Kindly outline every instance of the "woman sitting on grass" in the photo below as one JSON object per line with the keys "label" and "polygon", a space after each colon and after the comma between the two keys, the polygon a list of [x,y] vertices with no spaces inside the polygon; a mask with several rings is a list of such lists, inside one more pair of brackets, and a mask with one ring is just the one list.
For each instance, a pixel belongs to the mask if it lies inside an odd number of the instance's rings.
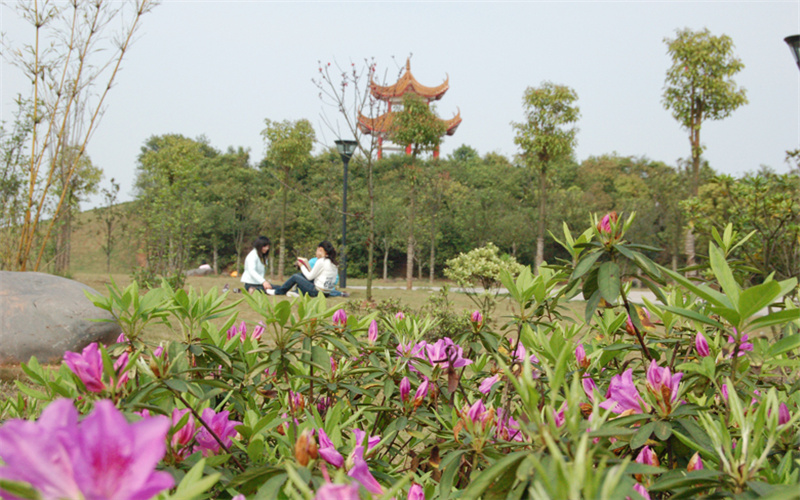
{"label": "woman sitting on grass", "polygon": [[253,248],[246,258],[244,265],[244,270],[241,277],[241,281],[248,292],[255,290],[263,292],[272,288],[272,285],[265,278],[266,269],[271,242],[266,236],[259,236],[253,243]]}
{"label": "woman sitting on grass", "polygon": [[336,258],[336,250],[328,240],[321,242],[316,250],[317,260],[314,264],[313,268],[309,269],[303,260],[298,259],[298,263],[301,273],[294,274],[282,285],[266,290],[269,295],[296,295],[289,291],[296,285],[299,292],[315,297],[320,292],[327,295],[334,290],[338,272],[338,266]]}

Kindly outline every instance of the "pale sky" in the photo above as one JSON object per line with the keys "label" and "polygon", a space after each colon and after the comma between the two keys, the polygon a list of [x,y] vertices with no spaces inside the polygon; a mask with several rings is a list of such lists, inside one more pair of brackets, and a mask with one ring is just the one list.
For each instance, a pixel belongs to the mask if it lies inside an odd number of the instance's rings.
{"label": "pale sky", "polygon": [[[105,171],[105,186],[111,176],[121,182],[123,200],[132,199],[137,154],[147,137],[175,132],[193,138],[204,134],[216,148],[224,151],[229,146],[250,148],[253,165],[264,157],[263,120],[310,119],[322,145],[332,145],[335,138],[318,119],[323,107],[311,79],[318,73],[318,61],[347,64],[375,56],[379,71],[394,75],[410,53],[412,72],[421,83],[435,87],[449,75],[450,89],[436,107],[440,117],[451,118],[459,108],[463,121],[454,136],[445,138],[443,156],[465,143],[483,154],[494,151],[510,157],[517,153],[511,122],[523,120],[522,97],[525,88],[549,81],[570,86],[578,93],[581,112],[576,159],[609,153],[646,157],[673,165],[689,155],[688,136],[661,104],[665,73],[670,64],[663,39],[686,27],[730,36],[746,68],[735,78],[746,90],[750,102],[723,121],[705,123],[701,135],[711,167],[720,172],[738,175],[767,164],[782,173],[790,170],[784,162],[785,152],[800,146],[800,74],[782,38],[800,33],[800,1],[698,2],[356,2],[166,1],[147,16],[108,100],[108,109],[87,150],[93,162]],[[2,120],[13,121],[11,104],[16,93],[28,91],[17,69],[2,63]],[[0,8],[0,29],[12,45],[31,32],[5,0]]]}

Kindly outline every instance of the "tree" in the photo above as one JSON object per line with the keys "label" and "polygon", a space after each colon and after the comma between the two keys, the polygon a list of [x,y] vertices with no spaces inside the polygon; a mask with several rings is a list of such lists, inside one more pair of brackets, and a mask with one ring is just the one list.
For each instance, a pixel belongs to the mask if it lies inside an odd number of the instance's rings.
{"label": "tree", "polygon": [[267,144],[266,160],[281,171],[282,176],[280,189],[282,194],[278,273],[279,280],[283,281],[284,277],[285,261],[287,208],[288,204],[288,190],[290,186],[290,172],[310,159],[315,137],[314,129],[309,121],[304,119],[293,121],[275,122],[265,119],[266,128],[261,132]]}
{"label": "tree", "polygon": [[97,231],[102,235],[101,249],[106,257],[106,262],[107,272],[110,273],[111,256],[119,241],[119,237],[116,233],[120,229],[124,230],[126,213],[118,203],[118,197],[120,186],[113,177],[110,180],[110,188],[101,188],[101,193],[103,201],[102,207],[96,210],[95,214],[98,221],[102,224],[102,229]]}
{"label": "tree", "polygon": [[13,126],[8,131],[4,122],[0,124],[0,153],[1,157],[0,172],[0,241],[4,242],[0,247],[0,269],[16,269],[16,249],[14,243],[18,237],[18,232],[23,220],[25,209],[27,205],[24,189],[25,185],[27,158],[26,154],[28,142],[32,128],[32,114],[30,110],[30,102],[21,98],[16,99],[17,109]]}
{"label": "tree", "polygon": [[[746,92],[733,81],[733,77],[744,68],[744,64],[733,53],[733,42],[727,35],[713,36],[707,28],[697,32],[687,29],[677,30],[675,39],[665,38],[672,64],[666,75],[663,103],[684,130],[688,131],[691,149],[692,171],[691,194],[697,197],[700,184],[700,159],[704,150],[699,136],[704,120],[722,120],[739,107],[747,103]],[[686,248],[687,266],[693,266],[695,259],[694,238],[690,222],[686,234]]]}
{"label": "tree", "polygon": [[415,239],[414,238],[414,223],[416,207],[416,188],[419,172],[416,163],[417,156],[422,152],[435,150],[439,145],[446,131],[446,124],[436,116],[426,100],[414,94],[409,93],[403,96],[403,109],[395,114],[390,135],[392,142],[405,147],[411,147],[411,163],[406,169],[410,181],[409,202],[409,215],[407,257],[407,289],[412,290]]}
{"label": "tree", "polygon": [[[324,65],[319,61],[319,77],[312,80],[319,89],[323,104],[336,110],[339,117],[344,120],[347,138],[354,138],[363,157],[363,163],[367,171],[367,190],[369,206],[367,248],[368,255],[367,270],[366,297],[368,301],[372,300],[372,286],[374,267],[374,252],[376,243],[375,224],[376,211],[374,179],[374,158],[378,143],[377,137],[365,134],[359,124],[359,117],[377,118],[384,110],[386,104],[372,96],[371,87],[376,75],[376,65],[373,59],[365,59],[363,66],[357,67],[354,62],[349,69],[343,68],[337,63],[333,66],[340,77],[334,77],[331,63]],[[323,122],[339,139],[344,139],[337,120],[333,120],[323,111],[321,118]]]}
{"label": "tree", "polygon": [[143,221],[144,233],[141,242],[147,255],[148,270],[156,275],[169,276],[181,276],[192,250],[202,207],[200,196],[204,181],[203,174],[209,161],[218,153],[206,143],[205,139],[192,140],[180,135],[171,134],[151,137],[142,149],[138,159],[136,183],[138,210]]}
{"label": "tree", "polygon": [[[72,179],[78,170],[90,139],[105,108],[107,95],[114,83],[123,59],[129,49],[141,19],[155,4],[155,0],[137,0],[123,3],[106,0],[60,2],[46,0],[39,2],[20,2],[17,13],[33,28],[33,41],[21,47],[7,47],[7,51],[31,83],[32,110],[29,155],[26,170],[27,184],[24,196],[24,212],[9,244],[16,246],[13,268],[23,271],[30,266],[38,270],[50,236],[68,197]],[[42,215],[50,215],[50,220],[38,241],[39,249],[34,261],[30,260]],[[61,188],[55,195],[51,210],[47,213],[48,200],[53,196],[53,187],[59,177]],[[63,166],[59,164],[66,151],[74,152]],[[76,134],[77,140],[70,140],[70,133]],[[114,26],[121,26],[116,32]]]}
{"label": "tree", "polygon": [[514,141],[522,150],[521,158],[528,167],[537,171],[539,179],[539,205],[537,243],[535,266],[537,270],[544,260],[544,241],[546,226],[547,196],[547,181],[548,169],[558,160],[571,157],[576,141],[577,128],[571,125],[579,119],[579,108],[574,104],[578,97],[574,90],[566,86],[545,82],[539,87],[528,87],[524,93],[523,104],[526,121],[522,123],[512,123],[516,133]]}

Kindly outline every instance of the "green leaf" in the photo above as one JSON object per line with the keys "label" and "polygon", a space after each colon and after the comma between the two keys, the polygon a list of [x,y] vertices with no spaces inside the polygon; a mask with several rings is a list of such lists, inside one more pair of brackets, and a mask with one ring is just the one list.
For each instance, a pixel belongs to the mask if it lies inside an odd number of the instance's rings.
{"label": "green leaf", "polygon": [[666,441],[671,436],[672,432],[672,427],[670,423],[666,421],[657,421],[655,424],[655,428],[654,430],[656,437],[662,441]]}
{"label": "green leaf", "polygon": [[740,296],[740,288],[734,277],[722,251],[716,245],[709,245],[709,258],[711,267],[722,289],[734,304],[738,304]]}
{"label": "green leaf", "polygon": [[521,451],[509,454],[496,462],[490,467],[485,470],[469,483],[468,487],[461,493],[460,499],[476,499],[480,498],[496,479],[500,478],[508,469],[516,470],[522,460],[528,456],[529,451]]}
{"label": "green leaf", "polygon": [[201,459],[183,478],[173,494],[168,496],[166,500],[192,500],[198,498],[218,482],[222,474],[216,473],[203,477],[201,476],[205,467],[205,459]]}
{"label": "green leaf", "polygon": [[620,267],[614,262],[609,261],[602,264],[599,269],[598,274],[598,289],[600,290],[602,298],[611,304],[615,303],[620,291]]}
{"label": "green leaf", "polygon": [[0,479],[0,490],[7,492],[15,497],[27,500],[37,500],[41,499],[40,493],[29,484],[27,483],[8,480]]}
{"label": "green leaf", "polygon": [[649,439],[655,428],[656,422],[648,422],[642,426],[639,430],[632,438],[630,442],[630,446],[633,450],[641,447],[645,445]]}
{"label": "green leaf", "polygon": [[663,306],[662,309],[666,310],[687,318],[706,324],[713,326],[722,330],[724,327],[722,324],[698,312],[686,309],[673,306]]}
{"label": "green leaf", "polygon": [[594,264],[603,254],[603,253],[599,251],[595,251],[587,254],[582,257],[576,265],[571,277],[570,280],[574,280],[578,279],[588,272]]}
{"label": "green leaf", "polygon": [[666,274],[672,279],[685,288],[689,290],[699,297],[718,307],[724,307],[733,308],[733,305],[725,295],[704,285],[698,285],[678,273],[672,271],[662,266],[659,266],[662,272]]}
{"label": "green leaf", "polygon": [[787,352],[800,347],[800,333],[785,337],[777,342],[770,348],[769,353],[769,357],[776,357]]}
{"label": "green leaf", "polygon": [[795,320],[800,319],[800,309],[788,309],[757,318],[747,326],[747,331],[768,327],[774,325],[788,323]]}
{"label": "green leaf", "polygon": [[738,308],[741,317],[746,320],[770,304],[779,297],[781,290],[780,285],[774,281],[770,281],[744,290],[739,297]]}

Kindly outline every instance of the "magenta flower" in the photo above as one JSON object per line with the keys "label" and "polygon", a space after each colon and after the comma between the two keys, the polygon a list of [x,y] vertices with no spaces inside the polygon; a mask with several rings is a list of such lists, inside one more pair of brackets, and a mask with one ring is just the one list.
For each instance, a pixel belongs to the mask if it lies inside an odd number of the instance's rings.
{"label": "magenta flower", "polygon": [[347,312],[343,309],[338,309],[333,315],[332,320],[334,325],[342,326],[346,325],[347,319]]}
{"label": "magenta flower", "polygon": [[425,377],[415,393],[414,402],[415,407],[419,406],[428,394],[429,390],[429,380]]}
{"label": "magenta flower", "polygon": [[474,324],[479,327],[482,325],[483,321],[483,317],[480,311],[476,310],[472,313],[471,318],[471,322]]}
{"label": "magenta flower", "polygon": [[195,432],[195,421],[190,409],[176,409],[173,410],[171,418],[173,429],[180,421],[184,415],[189,414],[188,419],[184,426],[174,431],[171,441],[172,447],[186,446],[194,436]]}
{"label": "magenta flower", "polygon": [[617,221],[617,216],[616,212],[610,212],[603,217],[600,221],[597,226],[598,231],[602,234],[611,234],[612,230],[611,223]]}
{"label": "magenta flower", "polygon": [[778,421],[779,425],[784,425],[788,423],[791,419],[791,414],[786,404],[782,402],[779,406]]}
{"label": "magenta flower", "polygon": [[493,386],[500,381],[501,376],[500,374],[496,374],[483,380],[479,386],[479,391],[483,394],[488,394]]}
{"label": "magenta flower", "polygon": [[[223,443],[227,447],[232,446],[232,437],[236,435],[235,427],[242,422],[228,420],[229,412],[225,411],[217,413],[212,408],[205,408],[201,415],[203,421]],[[218,453],[221,447],[219,443],[212,435],[206,427],[202,425],[197,432],[195,451],[201,451],[204,456],[212,455]]]}
{"label": "magenta flower", "polygon": [[700,357],[706,357],[710,355],[710,352],[708,344],[705,338],[702,333],[703,332],[698,332],[695,341],[695,345],[697,352]]}
{"label": "magenta flower", "polygon": [[164,350],[163,346],[160,346],[159,344],[159,346],[155,348],[153,352],[153,356],[157,358],[161,358],[164,352]]}
{"label": "magenta flower", "polygon": [[405,403],[409,398],[411,386],[408,377],[403,377],[400,383],[399,388],[400,393],[401,401]]}
{"label": "magenta flower", "polygon": [[638,483],[636,483],[633,487],[633,488],[640,496],[646,500],[651,500],[651,498],[647,490],[642,484]]}
{"label": "magenta flower", "polygon": [[527,351],[525,347],[522,343],[518,343],[516,349],[512,352],[512,356],[515,361],[522,362],[527,356],[530,362],[536,364],[540,363],[535,354],[532,354],[528,357]]}
{"label": "magenta flower", "polygon": [[473,361],[463,357],[463,352],[462,347],[455,343],[448,337],[441,338],[434,344],[428,344],[424,347],[428,359],[433,366],[438,365],[445,369],[449,367],[455,368],[459,368],[473,363]]}
{"label": "magenta flower", "polygon": [[561,405],[563,406],[559,409],[561,410],[557,412],[553,410],[554,419],[556,427],[559,428],[564,425],[565,421],[566,421],[565,416],[565,405]]}
{"label": "magenta flower", "polygon": [[423,489],[420,485],[416,483],[412,483],[412,485],[407,496],[407,500],[425,500],[425,495]]}
{"label": "magenta flower", "polygon": [[647,386],[651,393],[659,400],[666,399],[664,395],[666,393],[670,394],[669,403],[674,402],[677,397],[678,390],[680,381],[683,375],[681,372],[671,375],[669,368],[660,368],[654,359],[649,366],[646,374],[647,380]]}
{"label": "magenta flower", "polygon": [[628,411],[635,413],[642,413],[642,400],[632,380],[632,369],[627,369],[623,374],[612,377],[606,396],[607,400],[599,404],[600,407],[611,411],[618,414]]}
{"label": "magenta flower", "polygon": [[127,384],[129,378],[129,373],[126,369],[128,364],[129,358],[128,352],[126,350],[116,361],[113,366],[114,366],[115,374],[117,375],[117,379],[116,388],[123,387]]}
{"label": "magenta flower", "polygon": [[691,458],[687,466],[687,471],[700,470],[704,469],[702,459],[697,451]]}
{"label": "magenta flower", "polygon": [[359,491],[359,486],[355,483],[347,485],[339,484],[325,483],[317,492],[313,500],[360,500]]}
{"label": "magenta flower", "polygon": [[[359,429],[353,429],[352,431],[356,439],[357,446],[363,446],[366,434],[363,430]],[[367,451],[371,450],[380,442],[381,438],[378,434],[378,436],[370,436],[367,442]]]}
{"label": "magenta flower", "polygon": [[418,343],[410,342],[404,344],[400,343],[397,348],[398,355],[401,357],[412,358],[422,358],[427,344],[424,340]]}
{"label": "magenta flower", "polygon": [[589,367],[590,363],[589,359],[587,358],[585,350],[582,343],[576,347],[575,351],[575,355],[578,366],[585,369]]}
{"label": "magenta flower", "polygon": [[[368,491],[376,495],[380,495],[383,494],[383,489],[371,473],[368,465],[363,458],[359,458],[358,453],[356,455],[353,466],[348,473],[348,476],[356,480]],[[356,448],[362,448],[360,445]],[[360,452],[363,453],[363,448]]]}
{"label": "magenta flower", "polygon": [[318,429],[319,439],[319,446],[318,453],[325,461],[335,467],[340,468],[344,465],[344,458],[337,450],[322,427]]}
{"label": "magenta flower", "polygon": [[721,389],[721,391],[723,399],[727,402],[729,397],[728,392],[727,384],[722,384]]}
{"label": "magenta flower", "polygon": [[[97,402],[92,413],[82,421],[78,423],[78,412],[69,400],[61,399],[49,404],[38,421],[10,420],[0,427],[0,457],[4,465],[0,467],[0,478],[30,483],[40,494],[43,500],[79,499],[146,500],[173,486],[174,482],[170,474],[153,470],[166,452],[166,437],[170,421],[164,416],[149,418],[130,424],[111,401],[103,400]],[[10,499],[14,497],[0,490],[0,495]]]}
{"label": "magenta flower", "polygon": [[237,336],[239,336],[241,342],[244,342],[247,334],[247,329],[246,322],[243,320],[238,326],[234,325],[227,332],[227,339],[229,340]]}
{"label": "magenta flower", "polygon": [[404,313],[401,311],[397,313],[396,312],[395,319],[398,320],[403,320],[405,317]]}
{"label": "magenta flower", "polygon": [[97,343],[93,342],[84,348],[81,354],[70,352],[65,352],[63,359],[67,365],[79,378],[90,392],[102,392],[106,387],[103,381],[103,362],[101,353]]}
{"label": "magenta flower", "polygon": [[263,335],[265,331],[265,327],[261,324],[260,323],[255,326],[251,335],[251,339],[255,341],[259,341]]}
{"label": "magenta flower", "polygon": [[497,416],[495,433],[497,438],[507,441],[524,441],[524,439],[518,423],[509,413],[507,416],[503,408],[498,408],[496,411]]}
{"label": "magenta flower", "polygon": [[470,407],[466,408],[462,411],[462,415],[466,418],[470,419],[474,423],[482,422],[484,416],[487,412],[486,408],[482,400],[479,399],[473,403]]}
{"label": "magenta flower", "polygon": [[128,340],[124,333],[125,332],[121,332],[117,338],[116,341],[116,343],[124,343],[128,342]]}
{"label": "magenta flower", "polygon": [[[748,342],[749,335],[745,334],[741,336],[740,343],[737,354],[736,353],[737,357],[743,356],[747,351],[753,351],[754,347],[752,343]],[[735,344],[735,338],[732,336],[728,336],[728,343]],[[732,358],[734,356],[734,352],[731,352],[728,356],[728,358]],[[734,333],[738,334],[738,333],[734,327]]]}
{"label": "magenta flower", "polygon": [[594,402],[594,392],[599,390],[594,380],[590,376],[586,375],[582,379],[582,384],[584,391],[591,402]]}
{"label": "magenta flower", "polygon": [[369,326],[368,331],[368,339],[371,344],[373,344],[377,341],[378,337],[378,325],[376,320],[372,320]]}
{"label": "magenta flower", "polygon": [[656,454],[652,450],[649,446],[644,446],[636,457],[635,461],[642,464],[654,466],[659,466],[659,461]]}

